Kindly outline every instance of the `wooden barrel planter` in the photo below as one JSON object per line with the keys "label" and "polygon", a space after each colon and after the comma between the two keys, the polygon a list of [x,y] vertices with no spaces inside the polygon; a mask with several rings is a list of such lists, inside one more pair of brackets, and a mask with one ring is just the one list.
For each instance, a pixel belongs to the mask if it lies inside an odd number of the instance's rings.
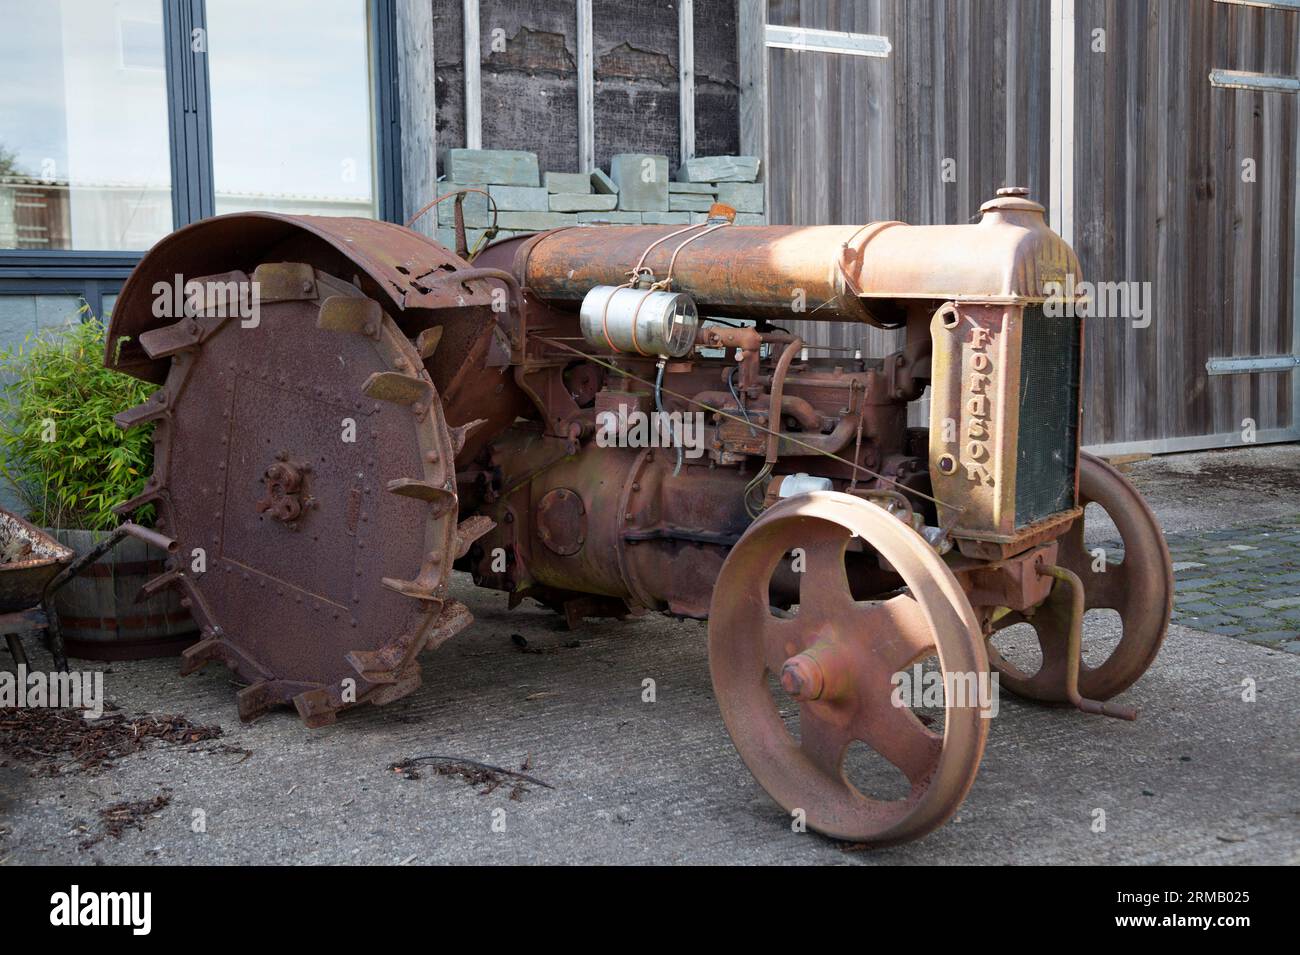
{"label": "wooden barrel planter", "polygon": [[[176,655],[198,639],[198,629],[175,588],[166,588],[150,598],[134,602],[143,584],[165,572],[165,553],[128,536],[97,562],[85,568],[58,591],[52,603],[59,616],[67,657],[106,661],[124,660]],[[108,534],[83,530],[50,530],[52,537],[83,555]]]}

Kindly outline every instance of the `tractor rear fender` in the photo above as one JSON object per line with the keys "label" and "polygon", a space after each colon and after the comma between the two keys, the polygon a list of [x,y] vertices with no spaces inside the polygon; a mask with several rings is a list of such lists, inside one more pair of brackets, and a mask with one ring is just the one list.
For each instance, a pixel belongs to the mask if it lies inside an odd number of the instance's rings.
{"label": "tractor rear fender", "polygon": [[138,343],[142,333],[173,323],[182,316],[174,313],[175,292],[191,280],[240,271],[252,276],[259,263],[302,262],[355,284],[367,297],[379,301],[404,331],[416,322],[411,312],[444,309],[491,305],[491,282],[481,278],[458,283],[449,276],[470,266],[448,249],[421,234],[391,223],[351,217],[295,216],[264,212],[221,215],[184,227],[160,240],[143,258],[126,282],[110,317],[104,365],[148,381],[162,383],[167,373],[169,359],[150,360]]}

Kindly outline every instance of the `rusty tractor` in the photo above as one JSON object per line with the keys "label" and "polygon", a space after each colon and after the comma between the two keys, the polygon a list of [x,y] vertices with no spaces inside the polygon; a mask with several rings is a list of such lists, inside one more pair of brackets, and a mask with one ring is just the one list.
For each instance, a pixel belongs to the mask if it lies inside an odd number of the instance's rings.
{"label": "rusty tractor", "polygon": [[[1050,286],[1079,271],[1077,259],[1021,188],[1003,188],[970,225],[737,226],[725,205],[694,226],[581,225],[495,242],[470,255],[461,223],[455,252],[405,227],[369,220],[255,213],[216,217],[181,229],[154,246],[127,281],[112,317],[107,365],[161,386],[149,401],[118,416],[123,428],[153,422],[156,468],[143,493],[121,511],[155,504],[158,531],[178,545],[165,573],[145,588],[178,587],[202,634],[183,656],[182,673],[219,661],[238,675],[241,719],[287,704],[314,727],[352,705],[395,701],[420,685],[420,653],[433,650],[473,620],[447,590],[453,568],[519,602],[531,599],[577,621],[651,612],[708,620],[709,668],[724,722],[744,762],[775,801],[826,835],[878,845],[921,837],[950,818],[972,785],[988,733],[988,702],[959,691],[992,674],[1019,697],[1132,719],[1134,711],[1110,701],[1150,667],[1165,634],[1173,597],[1170,559],[1154,515],[1124,476],[1079,448],[1083,323]],[[797,320],[894,328],[897,348],[883,358],[806,342],[786,327]],[[1087,504],[1123,538],[1122,561],[1099,561],[1083,542]],[[1002,656],[991,638],[1014,624],[1037,637],[1037,663]],[[1098,607],[1119,613],[1119,642],[1091,641],[1084,661],[1083,615]],[[942,690],[927,706],[897,692],[908,673]],[[929,386],[929,428],[908,427],[908,409]],[[183,308],[164,306],[182,288]]]}

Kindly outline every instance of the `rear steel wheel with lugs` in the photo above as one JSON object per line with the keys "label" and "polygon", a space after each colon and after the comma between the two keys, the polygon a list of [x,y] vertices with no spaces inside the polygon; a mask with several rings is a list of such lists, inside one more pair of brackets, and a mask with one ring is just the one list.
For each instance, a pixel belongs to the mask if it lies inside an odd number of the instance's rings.
{"label": "rear steel wheel with lugs", "polygon": [[251,277],[240,273],[212,277],[244,288],[252,278],[261,290],[260,313],[254,323],[235,309],[209,301],[197,314],[140,336],[150,359],[171,358],[165,384],[150,402],[121,416],[121,424],[155,421],[155,471],[144,496],[130,504],[157,503],[159,530],[178,541],[178,556],[153,587],[178,586],[202,631],[202,639],[184,654],[183,674],[214,661],[227,664],[247,686],[239,693],[240,716],[247,720],[275,705],[292,704],[308,725],[321,725],[355,702],[389,702],[420,685],[416,653],[449,637],[470,620],[468,610],[445,597],[445,583],[458,547],[453,444],[438,397],[415,349],[380,305],[352,285],[300,262],[260,265]]}
{"label": "rear steel wheel with lugs", "polygon": [[[1080,454],[1079,501],[1086,511],[1061,541],[1056,563],[1079,576],[1084,588],[1084,610],[1109,609],[1118,612],[1122,638],[1103,662],[1091,666],[1081,660],[1077,687],[1083,697],[1104,702],[1130,687],[1153,664],[1166,634],[1173,603],[1174,586],[1171,560],[1163,534],[1152,510],[1133,485],[1109,464],[1089,453]],[[1004,658],[990,642],[988,649],[990,661],[1000,674],[1000,685],[1022,697],[1048,702],[1066,702],[1067,646],[1070,622],[1068,589],[1058,583],[1042,609],[1028,619],[1017,613],[999,619],[997,630],[1026,621],[1034,628],[1042,655],[1040,667],[1030,675]],[[1097,504],[1117,527],[1125,551],[1119,563],[1104,562],[1105,554],[1095,556],[1083,540],[1088,504]]]}
{"label": "rear steel wheel with lugs", "polygon": [[[939,827],[959,806],[974,781],[989,726],[976,706],[960,706],[946,697],[941,732],[927,726],[909,707],[893,705],[893,676],[934,655],[943,673],[983,674],[988,664],[976,617],[951,572],[920,535],[881,508],[843,493],[816,492],[795,496],[762,514],[728,556],[716,585],[709,618],[710,672],[725,724],[744,762],[771,797],[787,811],[804,810],[808,826],[833,837],[874,844],[896,843],[916,838]],[[868,560],[878,553],[901,577],[907,589],[883,602],[855,602],[845,567],[846,552],[854,536],[865,542]],[[877,798],[858,789],[846,775],[846,756],[854,740],[865,743],[905,775],[907,794],[895,799]],[[797,547],[806,561],[796,613],[778,617],[769,606],[769,583],[776,568]],[[798,704],[799,738],[788,731],[769,681],[773,676]]]}

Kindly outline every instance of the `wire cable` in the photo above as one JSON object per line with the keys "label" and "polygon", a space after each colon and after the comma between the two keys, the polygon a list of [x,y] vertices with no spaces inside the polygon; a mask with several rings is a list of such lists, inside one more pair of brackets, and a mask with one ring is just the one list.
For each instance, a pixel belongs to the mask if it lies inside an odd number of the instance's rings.
{"label": "wire cable", "polygon": [[[801,440],[793,433],[786,432],[778,434],[782,441],[804,448],[809,452],[829,458],[899,489],[903,493],[924,499],[955,512],[958,516],[966,509],[962,506],[948,503],[839,455]],[[532,340],[572,353],[632,381],[651,387],[655,384],[603,359],[557,340],[530,333]],[[695,398],[666,389],[662,389],[664,393],[709,412],[731,420],[746,423],[744,418],[711,406]],[[762,425],[752,425],[760,430],[772,435],[772,430]]]}
{"label": "wire cable", "polygon": [[739,369],[738,365],[732,367],[728,375],[727,381],[730,392],[738,407],[745,421],[749,425],[750,435],[756,436],[757,432],[751,420],[747,409],[742,402],[735,386],[735,375]]}
{"label": "wire cable", "polygon": [[654,394],[656,409],[665,423],[669,433],[669,438],[676,451],[676,464],[672,473],[674,477],[678,476],[684,463],[684,454],[681,442],[676,439],[672,422],[664,410],[662,400],[662,382],[665,371],[666,360],[661,358],[657,363],[657,372],[654,387]]}

